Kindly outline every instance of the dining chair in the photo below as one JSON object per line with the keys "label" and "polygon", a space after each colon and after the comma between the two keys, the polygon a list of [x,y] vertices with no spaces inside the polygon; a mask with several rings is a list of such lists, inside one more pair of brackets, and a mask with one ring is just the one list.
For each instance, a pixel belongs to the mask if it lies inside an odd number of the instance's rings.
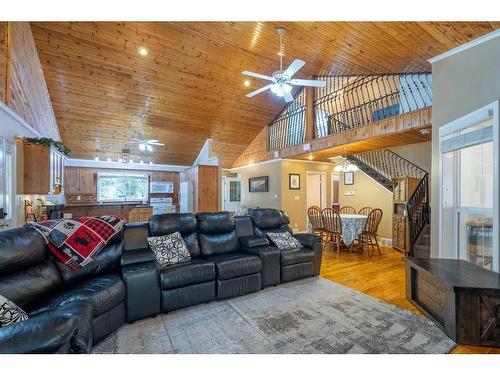
{"label": "dining chair", "polygon": [[363,231],[358,235],[358,243],[362,250],[366,244],[367,249],[367,253],[369,256],[369,247],[371,247],[373,255],[375,245],[380,255],[382,254],[379,246],[377,238],[378,232],[378,228],[381,221],[384,212],[380,209],[373,209],[367,217]]}
{"label": "dining chair", "polygon": [[324,226],[323,226],[321,210],[318,206],[311,206],[310,208],[309,206],[307,213],[309,221],[310,222],[312,231],[314,234],[318,234],[323,240],[323,236]]}
{"label": "dining chair", "polygon": [[337,251],[339,254],[340,250],[340,244],[342,236],[342,221],[340,216],[338,212],[331,208],[324,208],[321,212],[324,229],[325,237],[325,248],[327,243],[336,243]]}
{"label": "dining chair", "polygon": [[337,212],[340,214],[356,214],[356,211],[354,207],[348,206],[344,206]]}
{"label": "dining chair", "polygon": [[364,207],[362,208],[358,211],[359,216],[360,215],[364,215],[368,216],[372,210],[372,208],[370,207]]}

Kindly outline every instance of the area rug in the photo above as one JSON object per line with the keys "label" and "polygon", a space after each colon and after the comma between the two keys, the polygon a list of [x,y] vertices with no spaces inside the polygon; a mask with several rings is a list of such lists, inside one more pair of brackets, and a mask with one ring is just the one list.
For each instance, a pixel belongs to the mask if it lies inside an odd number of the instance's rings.
{"label": "area rug", "polygon": [[414,314],[323,278],[311,278],[266,289],[256,293],[228,300],[195,306],[126,325],[93,348],[93,353],[307,353],[448,353],[456,344],[428,319]]}

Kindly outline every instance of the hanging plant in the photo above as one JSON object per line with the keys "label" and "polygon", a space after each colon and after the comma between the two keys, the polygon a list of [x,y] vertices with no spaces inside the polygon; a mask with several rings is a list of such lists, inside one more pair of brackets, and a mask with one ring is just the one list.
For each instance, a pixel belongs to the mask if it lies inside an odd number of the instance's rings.
{"label": "hanging plant", "polygon": [[71,152],[71,150],[63,145],[63,143],[59,141],[54,141],[53,139],[49,138],[24,138],[24,140],[27,144],[31,144],[42,145],[47,147],[51,147],[52,146],[62,153],[63,155],[68,156]]}

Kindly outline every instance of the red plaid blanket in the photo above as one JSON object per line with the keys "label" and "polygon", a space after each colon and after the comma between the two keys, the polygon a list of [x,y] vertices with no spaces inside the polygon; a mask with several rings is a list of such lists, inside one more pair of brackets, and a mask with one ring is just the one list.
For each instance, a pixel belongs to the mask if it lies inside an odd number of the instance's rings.
{"label": "red plaid blanket", "polygon": [[50,250],[57,258],[61,262],[73,269],[81,268],[90,263],[105,246],[113,236],[121,230],[125,222],[123,218],[105,215],[98,217],[84,217],[72,219],[60,219],[50,220],[39,223],[29,223],[28,226],[38,231],[45,239]]}

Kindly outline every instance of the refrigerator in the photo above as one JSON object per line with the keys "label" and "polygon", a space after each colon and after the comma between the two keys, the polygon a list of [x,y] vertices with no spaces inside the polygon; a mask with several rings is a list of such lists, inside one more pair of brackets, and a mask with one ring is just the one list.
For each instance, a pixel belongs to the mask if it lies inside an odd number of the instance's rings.
{"label": "refrigerator", "polygon": [[194,213],[194,198],[193,181],[180,182],[179,198],[180,210],[181,213]]}

